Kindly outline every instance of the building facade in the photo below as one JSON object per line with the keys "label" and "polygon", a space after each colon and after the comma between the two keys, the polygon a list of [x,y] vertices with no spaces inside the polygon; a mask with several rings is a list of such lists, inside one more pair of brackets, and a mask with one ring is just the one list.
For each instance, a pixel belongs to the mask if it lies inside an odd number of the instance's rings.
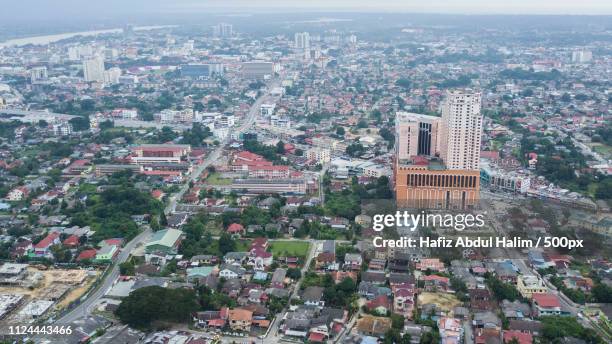
{"label": "building facade", "polygon": [[440,146],[440,156],[444,161],[448,169],[455,170],[479,170],[482,129],[482,116],[480,112],[481,104],[481,93],[468,90],[464,91],[459,91],[447,92],[446,97],[442,105],[442,110]]}
{"label": "building facade", "polygon": [[86,82],[104,82],[104,61],[101,57],[97,56],[96,57],[88,58],[83,61],[83,66],[84,78]]}

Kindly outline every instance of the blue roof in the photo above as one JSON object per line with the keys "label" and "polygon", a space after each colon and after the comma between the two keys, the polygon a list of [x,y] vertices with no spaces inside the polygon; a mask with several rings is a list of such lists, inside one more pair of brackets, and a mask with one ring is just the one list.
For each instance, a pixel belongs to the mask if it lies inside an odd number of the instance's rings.
{"label": "blue roof", "polygon": [[257,271],[253,277],[253,279],[258,280],[262,280],[262,281],[267,279],[268,275],[266,272],[258,271]]}
{"label": "blue roof", "polygon": [[191,268],[187,269],[187,276],[190,277],[206,277],[212,273],[213,269],[214,268],[209,266],[205,266],[203,267],[199,267]]}

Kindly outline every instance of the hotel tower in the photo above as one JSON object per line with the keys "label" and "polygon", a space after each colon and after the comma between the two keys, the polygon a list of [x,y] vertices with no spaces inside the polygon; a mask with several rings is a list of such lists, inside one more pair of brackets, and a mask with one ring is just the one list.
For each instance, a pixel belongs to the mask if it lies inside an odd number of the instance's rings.
{"label": "hotel tower", "polygon": [[429,116],[399,111],[396,116],[396,140],[394,177],[396,198],[398,207],[433,209],[466,209],[473,208],[479,200],[480,176],[479,168],[482,127],[481,102],[481,94],[470,90],[447,92],[441,106],[442,117]]}

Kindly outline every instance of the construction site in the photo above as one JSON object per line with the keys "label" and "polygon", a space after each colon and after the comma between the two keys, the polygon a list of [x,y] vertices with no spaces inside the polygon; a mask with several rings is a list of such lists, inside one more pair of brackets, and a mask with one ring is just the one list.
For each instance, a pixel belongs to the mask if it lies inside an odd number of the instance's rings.
{"label": "construction site", "polygon": [[38,319],[48,317],[52,312],[60,310],[81,297],[95,281],[100,272],[96,270],[49,268],[43,265],[34,265],[10,263],[6,263],[0,267],[0,323],[32,323]]}

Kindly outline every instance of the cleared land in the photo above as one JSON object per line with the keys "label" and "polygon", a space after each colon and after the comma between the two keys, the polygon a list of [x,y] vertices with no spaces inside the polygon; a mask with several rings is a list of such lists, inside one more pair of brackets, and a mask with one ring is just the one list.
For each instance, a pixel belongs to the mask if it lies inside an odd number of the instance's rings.
{"label": "cleared land", "polygon": [[445,293],[439,293],[425,292],[418,295],[418,305],[421,306],[425,304],[435,304],[439,307],[444,311],[448,312],[453,310],[457,306],[461,305],[461,303],[454,295]]}
{"label": "cleared land", "polygon": [[274,256],[291,256],[306,257],[310,246],[310,243],[306,241],[274,241],[270,243],[271,251]]}

